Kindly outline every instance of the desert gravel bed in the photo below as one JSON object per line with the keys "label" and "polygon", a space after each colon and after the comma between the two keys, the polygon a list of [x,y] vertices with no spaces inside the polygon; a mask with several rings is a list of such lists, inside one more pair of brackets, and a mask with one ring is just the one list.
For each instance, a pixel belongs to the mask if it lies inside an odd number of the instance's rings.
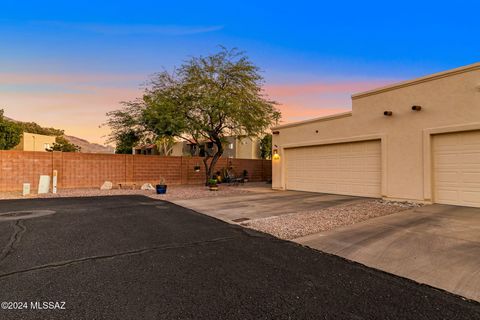
{"label": "desert gravel bed", "polygon": [[320,232],[334,229],[343,226],[349,225],[370,219],[406,210],[421,205],[408,202],[399,202],[379,200],[362,200],[357,202],[348,204],[341,205],[313,211],[306,211],[279,216],[264,218],[241,223],[241,225],[247,227],[260,231],[271,234],[279,238],[289,240]]}
{"label": "desert gravel bed", "polygon": [[167,194],[161,195],[157,195],[155,191],[148,190],[114,189],[110,190],[90,189],[67,189],[59,190],[57,194],[48,193],[50,194],[38,195],[34,194],[24,197],[18,192],[0,193],[0,199],[20,199],[43,198],[77,197],[109,196],[120,195],[144,195],[156,199],[171,201],[176,200],[183,200],[200,198],[225,196],[250,192],[248,188],[257,186],[257,183],[250,183],[243,186],[238,186],[220,185],[218,191],[210,191],[206,186],[187,186],[183,185],[173,186],[169,186],[167,190]]}

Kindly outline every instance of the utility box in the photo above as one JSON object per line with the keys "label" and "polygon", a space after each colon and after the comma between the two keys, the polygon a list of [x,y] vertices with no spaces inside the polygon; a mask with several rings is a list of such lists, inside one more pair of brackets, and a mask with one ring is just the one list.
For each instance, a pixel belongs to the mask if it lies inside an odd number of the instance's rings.
{"label": "utility box", "polygon": [[30,183],[25,183],[24,182],[23,187],[22,195],[25,196],[29,195],[31,191],[31,187]]}

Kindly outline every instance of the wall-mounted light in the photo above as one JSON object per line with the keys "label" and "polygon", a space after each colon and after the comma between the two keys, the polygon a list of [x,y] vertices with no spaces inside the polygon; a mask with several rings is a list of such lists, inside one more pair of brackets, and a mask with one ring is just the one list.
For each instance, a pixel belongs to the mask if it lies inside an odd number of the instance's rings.
{"label": "wall-mounted light", "polygon": [[393,112],[391,111],[384,111],[383,115],[384,113],[384,116],[392,116],[393,114]]}
{"label": "wall-mounted light", "polygon": [[272,157],[273,160],[280,160],[280,156],[278,152],[278,146],[276,145],[274,145],[274,147],[272,151],[273,154]]}
{"label": "wall-mounted light", "polygon": [[272,131],[272,132],[273,135],[277,135],[281,132],[277,131]]}
{"label": "wall-mounted light", "polygon": [[412,111],[419,111],[423,108],[420,106],[415,105],[411,107]]}

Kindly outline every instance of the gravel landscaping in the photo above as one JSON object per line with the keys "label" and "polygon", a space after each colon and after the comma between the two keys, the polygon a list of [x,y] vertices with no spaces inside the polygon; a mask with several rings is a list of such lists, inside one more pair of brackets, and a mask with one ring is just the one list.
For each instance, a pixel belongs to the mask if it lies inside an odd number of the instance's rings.
{"label": "gravel landscaping", "polygon": [[271,234],[279,238],[289,240],[302,237],[307,235],[330,230],[343,226],[349,225],[373,218],[390,214],[406,210],[411,208],[420,206],[420,204],[405,202],[399,202],[379,200],[361,200],[354,203],[346,204],[313,211],[306,211],[254,220],[241,223],[241,225],[247,227],[263,232]]}
{"label": "gravel landscaping", "polygon": [[[238,186],[220,185],[218,191],[210,191],[206,186],[190,185],[178,185],[168,186],[167,194],[157,195],[155,191],[149,190],[141,190],[121,189],[103,190],[90,188],[88,189],[60,189],[57,194],[52,194],[52,193],[39,195],[33,194],[24,197],[18,192],[0,193],[0,199],[20,199],[43,198],[77,197],[109,196],[120,195],[144,195],[156,199],[171,201],[174,200],[183,200],[210,197],[228,196],[229,195],[245,193],[250,193],[249,188],[255,187],[259,183],[249,183],[243,186]],[[265,185],[265,183],[260,184]]]}

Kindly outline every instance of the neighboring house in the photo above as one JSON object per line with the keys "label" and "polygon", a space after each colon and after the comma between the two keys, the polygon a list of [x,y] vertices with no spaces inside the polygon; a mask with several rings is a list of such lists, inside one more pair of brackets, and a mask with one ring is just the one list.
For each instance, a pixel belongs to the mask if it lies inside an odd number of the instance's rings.
{"label": "neighboring house", "polygon": [[[223,157],[249,159],[260,159],[260,139],[256,138],[243,138],[241,139],[233,137],[228,137],[225,146]],[[199,156],[203,157],[205,154],[205,149],[212,149],[212,153],[216,150],[216,146],[211,142],[206,142],[200,146],[184,141],[178,142],[174,145],[171,156]],[[148,144],[133,148],[133,154],[152,155],[158,155],[160,154],[156,145],[154,144]]]}
{"label": "neighboring house", "polygon": [[247,159],[260,159],[260,138],[254,137],[256,138],[241,138],[241,139],[233,137],[229,137],[229,142],[224,153],[224,156],[232,158]]}
{"label": "neighboring house", "polygon": [[36,151],[45,152],[52,147],[56,140],[56,136],[50,136],[38,134],[35,134],[24,132],[21,139],[20,143],[13,150],[30,151]]}
{"label": "neighboring house", "polygon": [[[142,155],[160,155],[160,153],[156,144],[148,144],[139,146],[133,148],[133,154]],[[173,147],[172,152],[169,156],[181,156],[186,154],[184,151],[184,143],[181,142],[177,142]]]}
{"label": "neighboring house", "polygon": [[[227,137],[227,142],[224,146],[224,150],[223,157],[231,158],[248,159],[260,159],[260,138],[245,138]],[[213,149],[212,152],[216,151],[216,146],[211,142],[207,142],[201,148],[195,145],[187,142],[183,142],[182,153],[174,154],[175,155],[191,155],[204,156],[204,150],[206,146],[207,149]]]}
{"label": "neighboring house", "polygon": [[330,116],[278,126],[272,129],[274,150],[273,171],[273,188],[382,198],[398,200],[408,200],[480,207],[480,63],[471,65],[352,95],[352,111]]}
{"label": "neighboring house", "polygon": [[138,155],[159,155],[159,152],[157,146],[154,144],[148,144],[139,146],[133,148],[133,154]]}

